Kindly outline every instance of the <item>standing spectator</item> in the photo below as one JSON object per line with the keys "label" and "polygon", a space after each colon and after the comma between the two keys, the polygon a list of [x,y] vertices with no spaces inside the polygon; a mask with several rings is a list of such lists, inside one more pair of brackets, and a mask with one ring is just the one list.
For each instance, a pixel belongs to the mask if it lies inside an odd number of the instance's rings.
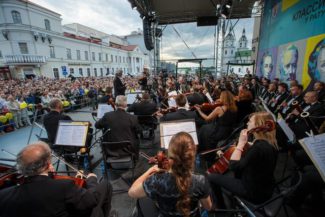
{"label": "standing spectator", "polygon": [[14,99],[14,98],[11,94],[8,98],[8,101],[7,106],[10,111],[13,115],[14,120],[16,128],[18,129],[19,127],[23,127],[23,124],[21,118],[21,113],[19,103],[15,100]]}

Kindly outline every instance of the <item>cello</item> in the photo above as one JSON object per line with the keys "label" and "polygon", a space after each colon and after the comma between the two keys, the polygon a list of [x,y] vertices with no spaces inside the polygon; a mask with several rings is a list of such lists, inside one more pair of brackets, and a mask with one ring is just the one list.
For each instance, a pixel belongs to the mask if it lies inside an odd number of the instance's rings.
{"label": "cello", "polygon": [[[207,173],[216,173],[223,174],[228,170],[231,157],[236,148],[236,142],[235,144],[228,146],[223,150],[221,149],[217,151],[217,156],[218,154],[219,158],[209,169],[208,167]],[[274,121],[269,120],[265,122],[265,125],[254,128],[250,130],[249,130],[247,134],[249,135],[255,132],[269,132],[275,130],[275,125]],[[247,143],[243,150],[245,155],[245,151],[250,147]]]}

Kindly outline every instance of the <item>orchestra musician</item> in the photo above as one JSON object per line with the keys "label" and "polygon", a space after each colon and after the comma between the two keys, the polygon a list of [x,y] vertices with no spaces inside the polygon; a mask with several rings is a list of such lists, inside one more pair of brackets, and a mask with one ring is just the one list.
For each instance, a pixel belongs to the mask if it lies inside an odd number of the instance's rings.
{"label": "orchestra musician", "polygon": [[[61,100],[55,98],[51,100],[49,104],[50,112],[44,116],[43,123],[44,126],[47,132],[49,142],[52,144],[55,142],[56,135],[58,129],[59,121],[62,120],[72,121],[71,117],[62,113],[63,111],[63,106]],[[91,145],[92,137],[91,132],[92,134],[93,129],[89,127],[89,132],[87,138],[86,145],[87,147]]]}
{"label": "orchestra musician", "polygon": [[303,100],[303,86],[298,84],[299,85],[292,85],[290,89],[290,93],[289,97],[285,100],[279,105],[278,106],[275,113],[280,112],[283,117],[286,117],[292,110],[292,103],[295,101],[299,103],[297,104],[301,104]]}
{"label": "orchestra musician", "polygon": [[138,83],[141,87],[141,90],[148,90],[147,88],[148,76],[149,76],[146,71],[143,71],[143,73],[142,77],[139,78]]}
{"label": "orchestra musician", "polygon": [[134,182],[129,190],[129,197],[136,198],[148,197],[156,202],[158,211],[160,216],[176,217],[181,216],[189,217],[190,216],[196,217],[201,216],[199,210],[199,202],[205,209],[210,210],[212,206],[212,203],[210,197],[210,189],[206,178],[202,175],[193,174],[195,160],[196,148],[193,139],[188,133],[180,132],[173,136],[170,142],[168,150],[168,161],[169,167],[164,170],[154,166],[148,170]]}
{"label": "orchestra musician", "polygon": [[288,98],[288,94],[287,91],[288,87],[286,83],[280,83],[278,86],[278,90],[275,96],[273,96],[269,102],[268,107],[269,105],[270,110],[274,112],[279,105],[287,98]]}
{"label": "orchestra musician", "polygon": [[205,121],[210,123],[204,125],[200,128],[198,136],[199,142],[199,151],[208,149],[215,148],[218,142],[219,141],[227,137],[230,133],[237,119],[237,107],[234,98],[233,94],[229,91],[222,91],[220,97],[219,102],[223,105],[216,108],[208,115],[204,114],[201,110],[199,106],[195,106],[195,107],[199,114]]}
{"label": "orchestra musician", "polygon": [[0,191],[0,216],[7,217],[35,217],[52,216],[81,217],[101,217],[108,216],[111,205],[112,187],[107,181],[103,181],[97,184],[97,178],[95,174],[91,173],[87,175],[86,184],[86,188],[82,188],[75,185],[72,180],[63,180],[53,179],[49,176],[49,172],[53,172],[54,170],[51,160],[51,151],[48,145],[42,142],[38,142],[27,146],[21,150],[17,157],[17,166],[21,174],[25,176],[23,184],[6,188]]}
{"label": "orchestra musician", "polygon": [[[308,91],[304,96],[304,102],[301,106],[302,111],[304,112],[308,112],[310,116],[310,120],[312,121],[316,128],[319,128],[322,122],[322,119],[317,118],[317,117],[325,115],[325,111],[324,107],[318,100],[318,95],[316,91]],[[308,135],[305,133],[311,131],[310,126],[307,125],[306,121],[301,118],[300,116],[300,112],[296,109],[295,109],[290,113],[287,115],[292,118],[289,119],[289,126],[293,131],[295,134],[297,139],[301,139],[308,136]]]}
{"label": "orchestra musician", "polygon": [[198,105],[202,105],[204,103],[208,101],[206,97],[202,92],[203,91],[201,91],[203,87],[201,85],[197,85],[193,87],[193,93],[187,96],[187,99],[190,106]]}
{"label": "orchestra musician", "polygon": [[315,83],[313,89],[315,91],[318,93],[318,101],[324,104],[325,102],[325,86],[324,82],[318,81],[316,82]]}
{"label": "orchestra musician", "polygon": [[[229,169],[234,173],[235,177],[213,173],[207,176],[214,194],[216,203],[218,208],[225,208],[224,200],[223,200],[221,188],[223,188],[236,195],[244,198],[254,203],[260,204],[268,199],[272,196],[274,183],[274,177],[273,175],[276,164],[278,146],[277,145],[275,129],[271,131],[267,132],[262,131],[253,133],[254,139],[251,145],[248,141],[248,132],[253,129],[264,126],[266,125],[266,121],[273,121],[272,116],[266,112],[258,112],[252,114],[247,125],[247,129],[242,130],[236,147],[230,159]],[[244,149],[248,149],[245,152]]]}
{"label": "orchestra musician", "polygon": [[168,121],[183,120],[190,119],[194,119],[196,123],[196,124],[198,128],[201,124],[200,120],[196,112],[194,111],[187,110],[185,106],[186,106],[187,100],[186,96],[183,94],[178,94],[175,99],[177,107],[177,110],[173,112],[170,112],[162,116],[162,114],[158,112],[158,116],[160,117],[160,122]]}
{"label": "orchestra musician", "polygon": [[114,93],[115,97],[119,95],[125,95],[126,85],[123,83],[122,78],[123,72],[122,70],[118,70],[115,75],[115,77],[113,83],[114,89]]}
{"label": "orchestra musician", "polygon": [[[140,127],[139,126],[137,117],[126,112],[127,106],[127,100],[126,96],[120,95],[116,97],[115,104],[116,109],[117,110],[105,113],[104,116],[95,123],[95,128],[100,129],[109,130],[104,139],[105,142],[113,142],[130,141],[132,145],[127,152],[131,152],[137,157],[139,153],[138,147],[139,143],[137,135],[140,131]],[[110,154],[120,156],[125,154],[125,150],[120,150],[119,147],[111,147]]]}
{"label": "orchestra musician", "polygon": [[103,103],[106,104],[110,101],[109,100],[113,98],[112,91],[112,87],[107,87],[105,91],[105,95],[99,99],[99,103]]}

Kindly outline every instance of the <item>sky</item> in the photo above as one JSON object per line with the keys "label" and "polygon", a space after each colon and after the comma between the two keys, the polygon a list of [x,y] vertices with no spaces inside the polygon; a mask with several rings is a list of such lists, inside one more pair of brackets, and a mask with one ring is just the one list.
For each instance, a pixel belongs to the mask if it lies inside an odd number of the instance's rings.
{"label": "sky", "polygon": [[[109,34],[120,35],[126,35],[131,33],[131,32],[142,28],[142,20],[136,10],[132,10],[130,3],[126,0],[91,0],[87,1],[75,0],[30,0],[30,1],[61,14],[62,24],[75,23],[79,23],[93,28]],[[195,23],[188,23],[182,24],[169,25],[164,29],[161,41],[161,60],[168,60],[184,58],[193,58],[192,51],[197,58],[214,58],[214,34],[215,30],[214,26],[208,27],[197,27]],[[237,42],[242,34],[243,27],[246,29],[246,35],[249,41],[248,46],[251,47],[251,43],[253,30],[253,19],[241,19],[236,25],[234,29]],[[181,39],[175,32],[174,28],[178,31],[181,36]],[[183,40],[187,43],[190,49],[187,48],[183,41]],[[232,23],[236,23],[233,19]]]}

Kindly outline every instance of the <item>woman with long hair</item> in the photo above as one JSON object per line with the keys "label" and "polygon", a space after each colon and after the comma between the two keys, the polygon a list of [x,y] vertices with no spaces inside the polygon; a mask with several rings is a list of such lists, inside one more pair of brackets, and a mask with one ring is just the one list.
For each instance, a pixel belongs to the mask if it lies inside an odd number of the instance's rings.
{"label": "woman with long hair", "polygon": [[217,107],[208,115],[202,112],[199,106],[195,107],[201,117],[206,121],[210,123],[204,125],[200,128],[199,133],[199,151],[214,148],[219,141],[226,138],[230,133],[237,119],[237,108],[236,103],[234,99],[234,95],[230,91],[226,90],[221,92],[220,96],[219,101],[222,105],[222,106]]}
{"label": "woman with long hair", "polygon": [[[276,138],[276,130],[274,129],[267,131],[252,131],[253,140],[251,144],[247,141],[249,137],[248,133],[250,130],[265,126],[267,121],[273,121],[272,116],[266,112],[258,112],[252,114],[247,125],[247,129],[242,130],[236,147],[230,159],[229,169],[234,172],[235,178],[230,176],[218,174],[209,174],[208,178],[214,193],[218,209],[219,208],[224,208],[224,206],[221,188],[223,188],[232,193],[238,196],[243,197],[248,200],[255,203],[262,203],[272,196],[274,184],[274,177],[273,175],[276,164],[277,154],[278,148]],[[246,148],[245,155],[243,153]]]}
{"label": "woman with long hair", "polygon": [[196,151],[196,147],[192,138],[188,133],[180,132],[173,136],[170,142],[168,150],[168,157],[169,171],[160,170],[156,165],[152,167],[135,181],[129,190],[129,196],[135,198],[139,198],[147,196],[152,199],[156,203],[159,213],[159,217],[178,217],[182,216],[187,217],[200,217],[199,206],[199,202],[205,209],[210,210],[212,203],[209,195],[210,191],[208,183],[205,177],[201,175],[197,175],[193,174]]}

